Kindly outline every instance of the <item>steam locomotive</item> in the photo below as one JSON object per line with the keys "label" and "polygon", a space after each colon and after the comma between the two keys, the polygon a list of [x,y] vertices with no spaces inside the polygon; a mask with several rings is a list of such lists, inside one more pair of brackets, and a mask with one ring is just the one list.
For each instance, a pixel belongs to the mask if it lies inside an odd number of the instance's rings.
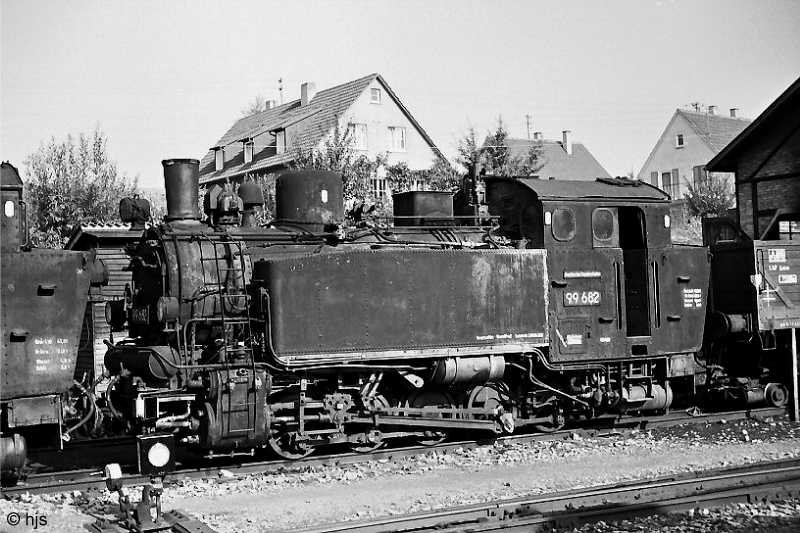
{"label": "steam locomotive", "polygon": [[472,194],[415,191],[394,195],[394,224],[345,223],[341,176],[321,171],[289,171],[276,178],[276,219],[266,228],[255,223],[263,193],[255,184],[210,188],[203,201],[208,221],[201,220],[197,160],[163,160],[168,211],[163,223],[147,227],[129,255],[132,280],[124,299],[108,303],[106,317],[113,332],[128,330],[128,338],[109,344],[104,363],[110,380],[101,401],[128,434],[169,435],[209,456],[245,454],[267,447],[283,458],[299,459],[326,445],[343,444],[367,452],[401,436],[431,445],[460,430],[510,433],[522,428],[553,432],[569,421],[629,412],[660,413],[701,403],[723,405],[786,404],[787,392],[781,381],[781,350],[765,342],[755,305],[715,311],[710,304],[709,275],[720,270],[706,247],[672,244],[668,195],[649,184],[622,179],[587,182],[485,177],[489,216],[480,216]]}
{"label": "steam locomotive", "polygon": [[[652,186],[625,180],[587,182],[486,178],[490,221],[456,215],[451,194],[409,191],[396,197],[393,228],[345,227],[340,176],[324,172],[286,172],[276,180],[276,220],[266,229],[253,224],[261,190],[244,183],[237,192],[213,188],[204,200],[211,223],[200,222],[197,161],[164,160],[168,212],[164,224],[149,228],[131,257],[132,285],[128,298],[108,314],[129,327],[131,338],[110,346],[104,364],[115,380],[108,399],[135,433],[167,432],[208,452],[239,453],[266,446],[284,458],[301,458],[324,444],[344,443],[364,452],[400,436],[434,444],[459,429],[509,433],[522,426],[553,432],[569,420],[632,411],[662,412],[709,398],[786,403],[786,390],[773,376],[768,358],[736,366],[741,375],[731,376],[724,372],[730,339],[723,334],[709,352],[703,354],[710,262],[707,248],[671,244],[668,196]],[[708,366],[721,369],[709,379]]]}

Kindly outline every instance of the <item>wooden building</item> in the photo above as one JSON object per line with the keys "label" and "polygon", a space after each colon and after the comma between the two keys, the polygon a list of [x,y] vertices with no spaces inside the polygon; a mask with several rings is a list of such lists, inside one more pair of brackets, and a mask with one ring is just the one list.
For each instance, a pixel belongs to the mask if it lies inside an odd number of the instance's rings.
{"label": "wooden building", "polygon": [[[771,240],[780,238],[781,229],[792,228],[791,221],[800,221],[800,78],[784,92],[759,116],[712,159],[705,165],[710,172],[735,172],[735,188],[738,210],[738,222],[744,232],[755,240]],[[794,239],[800,239],[800,235],[795,235]]]}
{"label": "wooden building", "polygon": [[[141,230],[131,230],[129,225],[116,224],[104,225],[80,225],[76,226],[65,248],[75,250],[94,250],[97,257],[105,264],[109,277],[108,285],[100,287],[91,286],[79,348],[76,375],[81,376],[85,374],[95,381],[102,376],[104,368],[104,358],[107,348],[104,341],[111,338],[110,326],[105,319],[106,302],[124,299],[126,286],[130,284],[132,274],[127,270],[130,260],[125,250],[126,246],[138,241],[142,234]],[[127,337],[127,331],[114,333],[115,341]]]}

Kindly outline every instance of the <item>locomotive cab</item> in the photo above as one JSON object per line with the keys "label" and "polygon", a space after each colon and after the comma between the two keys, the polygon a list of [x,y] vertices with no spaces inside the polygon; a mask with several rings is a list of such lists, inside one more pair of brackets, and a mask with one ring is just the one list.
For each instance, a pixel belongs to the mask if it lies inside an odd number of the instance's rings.
{"label": "locomotive cab", "polygon": [[643,410],[668,408],[671,402],[670,379],[694,376],[693,355],[702,344],[708,264],[705,248],[673,245],[670,239],[669,199],[662,191],[644,183],[621,180],[576,181],[490,178],[486,180],[490,213],[500,217],[501,230],[510,238],[517,239],[522,247],[546,247],[550,279],[549,302],[550,345],[547,362],[584,369],[605,367],[612,362],[618,384],[641,380],[646,383],[645,389],[634,393],[631,388],[618,387],[619,396],[643,399],[636,407]]}

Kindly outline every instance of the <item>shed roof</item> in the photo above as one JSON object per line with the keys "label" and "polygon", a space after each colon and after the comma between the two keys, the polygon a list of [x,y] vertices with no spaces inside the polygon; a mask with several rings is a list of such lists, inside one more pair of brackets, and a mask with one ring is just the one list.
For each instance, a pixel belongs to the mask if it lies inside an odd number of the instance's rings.
{"label": "shed roof", "polygon": [[510,138],[506,139],[510,154],[515,157],[525,157],[534,144],[540,143],[542,151],[541,156],[541,162],[545,164],[535,173],[545,180],[552,177],[560,180],[594,180],[600,178],[608,178],[612,177],[582,143],[572,143],[572,154],[567,153],[562,142],[553,140],[538,141],[518,138]]}
{"label": "shed roof", "polygon": [[647,202],[666,202],[670,200],[668,194],[654,186],[642,181],[623,178],[605,179],[599,179],[594,181],[578,180],[546,180],[530,178],[501,178],[487,177],[486,180],[500,180],[517,181],[535,193],[541,200],[588,199],[596,199],[601,198],[619,200],[633,200]]}
{"label": "shed roof", "polygon": [[706,166],[709,171],[731,172],[736,170],[736,160],[759,132],[769,128],[773,120],[780,117],[787,118],[800,117],[800,78],[798,78],[763,112],[724,147]]}
{"label": "shed roof", "polygon": [[96,242],[104,242],[119,241],[132,242],[140,239],[142,235],[142,231],[133,231],[130,224],[118,223],[110,223],[108,224],[78,224],[74,226],[67,243],[63,246],[67,249],[76,249],[80,250],[89,248]]}

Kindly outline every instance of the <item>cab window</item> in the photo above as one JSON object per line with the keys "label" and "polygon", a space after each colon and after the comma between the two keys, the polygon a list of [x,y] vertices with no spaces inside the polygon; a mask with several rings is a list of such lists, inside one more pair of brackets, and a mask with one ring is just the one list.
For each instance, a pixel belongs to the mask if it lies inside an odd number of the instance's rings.
{"label": "cab window", "polygon": [[558,208],[553,211],[551,224],[553,237],[559,241],[570,241],[575,237],[576,227],[575,215],[571,208]]}
{"label": "cab window", "polygon": [[595,248],[608,247],[619,247],[619,239],[618,218],[616,209],[610,208],[595,208],[592,213],[592,229],[593,245]]}

